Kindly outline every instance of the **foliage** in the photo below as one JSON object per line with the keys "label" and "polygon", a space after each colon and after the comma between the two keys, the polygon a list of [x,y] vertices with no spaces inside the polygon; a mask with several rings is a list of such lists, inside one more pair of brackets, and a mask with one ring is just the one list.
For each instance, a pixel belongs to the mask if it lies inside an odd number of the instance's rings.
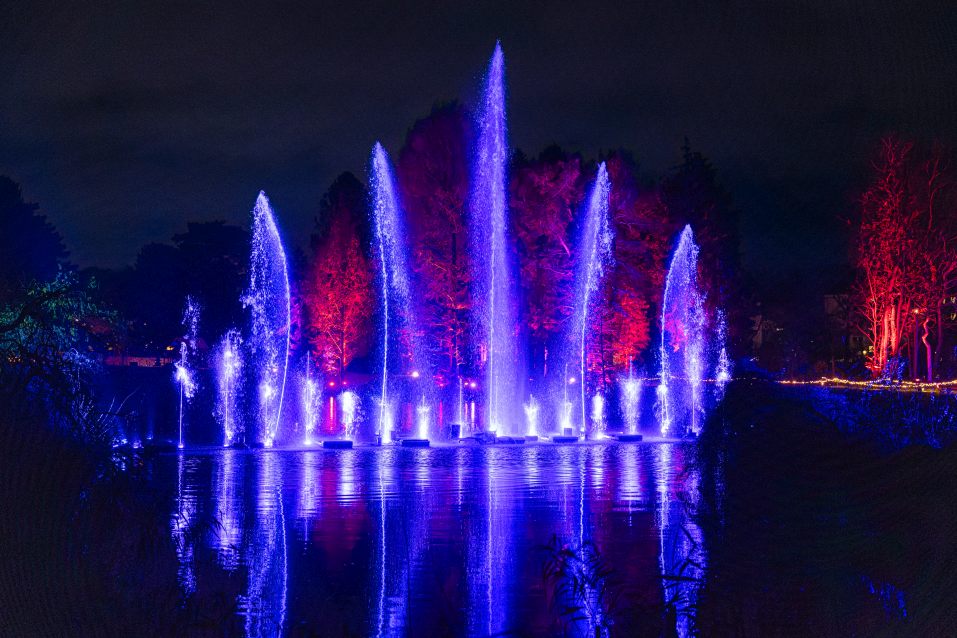
{"label": "foliage", "polygon": [[125,342],[117,345],[138,354],[160,354],[174,340],[180,336],[180,312],[184,297],[192,296],[201,304],[204,314],[204,336],[209,343],[214,342],[229,329],[241,326],[244,318],[240,301],[249,277],[250,234],[247,230],[218,221],[187,224],[187,232],[172,236],[173,244],[151,243],[141,248],[132,267],[119,271],[91,269],[85,272],[99,281],[101,297],[119,312],[125,323]]}
{"label": "foliage", "polygon": [[364,217],[365,189],[351,174],[344,174],[338,178],[324,198],[317,221],[317,232],[313,238],[313,257],[302,286],[301,297],[306,316],[304,332],[317,358],[327,372],[341,377],[354,359],[365,354],[371,345],[374,299],[372,265],[361,240],[361,221]]}
{"label": "foliage", "polygon": [[603,560],[596,545],[590,541],[586,541],[577,546],[559,544],[558,537],[554,536],[544,548],[547,554],[542,573],[551,605],[556,608],[560,616],[565,622],[564,633],[569,631],[568,625],[574,623],[586,623],[590,633],[596,638],[608,636],[613,624],[612,618],[616,614],[621,589],[615,578],[614,570]]}
{"label": "foliage", "polygon": [[467,248],[466,210],[469,182],[468,146],[470,137],[469,116],[462,106],[454,102],[433,109],[429,116],[418,121],[408,132],[397,163],[398,186],[409,224],[411,266],[414,272],[413,285],[421,302],[418,326],[431,336],[426,342],[434,344],[432,359],[438,371],[453,375],[466,360],[471,345],[468,340],[471,273]]}
{"label": "foliage", "polygon": [[643,192],[639,188],[634,161],[623,152],[615,152],[606,161],[612,185],[609,208],[614,231],[614,263],[602,289],[599,312],[591,313],[593,333],[601,336],[589,350],[589,370],[601,373],[602,382],[609,382],[611,372],[624,370],[640,359],[651,341],[651,329],[658,318],[668,255],[667,239],[672,228],[656,189],[648,188]]}
{"label": "foliage", "polygon": [[911,376],[917,378],[919,370],[919,349],[924,348],[926,377],[931,380],[943,351],[943,340],[948,321],[945,305],[957,289],[957,257],[954,242],[957,237],[957,210],[951,197],[949,173],[940,148],[936,146],[924,159],[915,151],[913,142],[887,138],[882,141],[872,181],[860,198],[860,219],[856,244],[856,264],[859,274],[856,293],[860,328],[871,347],[866,364],[874,376],[886,374],[906,350],[910,351]]}
{"label": "foliage", "polygon": [[512,224],[518,247],[519,271],[523,295],[522,317],[530,338],[533,372],[546,374],[547,351],[564,332],[566,323],[573,313],[575,253],[570,236],[572,220],[585,194],[586,182],[581,157],[569,154],[554,146],[544,150],[536,160],[517,162],[512,171],[513,175],[509,183]]}
{"label": "foliage", "polygon": [[724,308],[728,313],[729,336],[733,342],[741,336],[735,334],[738,324],[740,268],[738,212],[734,207],[731,196],[719,182],[716,169],[702,153],[693,150],[685,139],[681,163],[662,179],[660,186],[660,199],[673,229],[672,235],[686,224],[691,224],[700,249],[698,279],[705,294],[706,311],[712,319],[716,308]]}
{"label": "foliage", "polygon": [[62,271],[52,282],[34,285],[0,308],[0,391],[5,411],[15,418],[37,418],[45,414],[51,423],[76,438],[95,443],[111,443],[115,407],[103,409],[98,403],[94,389],[98,365],[94,352],[113,332],[114,315],[101,307],[94,299],[95,283],[80,285],[74,275]]}

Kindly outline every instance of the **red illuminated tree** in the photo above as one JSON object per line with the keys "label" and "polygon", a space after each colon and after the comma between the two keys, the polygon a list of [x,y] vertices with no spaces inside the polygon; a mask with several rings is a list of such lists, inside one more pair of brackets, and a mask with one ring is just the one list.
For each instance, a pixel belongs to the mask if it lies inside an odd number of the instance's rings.
{"label": "red illuminated tree", "polygon": [[549,147],[536,160],[516,162],[510,182],[510,209],[513,229],[518,242],[518,258],[523,297],[522,313],[532,351],[531,358],[534,374],[547,373],[547,351],[563,333],[573,312],[575,252],[569,232],[572,220],[582,201],[587,186],[580,156],[570,156],[557,147]]}
{"label": "red illuminated tree", "polygon": [[867,359],[867,367],[876,376],[886,372],[889,362],[900,354],[914,302],[916,277],[914,256],[919,249],[918,242],[913,233],[916,226],[912,207],[908,206],[906,167],[905,161],[913,145],[886,138],[882,143],[879,159],[875,166],[875,179],[861,197],[861,218],[857,242],[857,264],[860,274],[858,285],[859,310],[863,320],[860,327],[872,346]]}
{"label": "red illuminated tree", "polygon": [[640,361],[651,340],[651,327],[656,320],[663,287],[668,254],[667,239],[672,233],[673,227],[668,221],[657,190],[653,187],[639,189],[634,161],[624,152],[610,154],[606,162],[612,186],[609,209],[614,232],[614,261],[606,275],[597,311],[590,313],[593,333],[601,337],[594,341],[589,353],[589,368],[607,382],[612,373],[628,370],[631,364]]}
{"label": "red illuminated tree", "polygon": [[346,172],[336,180],[324,198],[317,221],[317,232],[313,237],[313,255],[303,286],[302,299],[305,306],[305,332],[315,356],[322,361],[326,372],[341,377],[352,361],[368,352],[373,331],[372,320],[374,297],[372,266],[364,248],[362,225],[366,197],[364,188],[352,174]]}
{"label": "red illuminated tree", "polygon": [[916,378],[919,373],[920,349],[924,351],[926,379],[932,382],[943,355],[945,334],[951,323],[945,307],[957,288],[957,210],[953,196],[951,175],[941,147],[936,144],[924,160],[914,162],[909,176],[910,202],[916,227],[913,232],[919,247],[915,258],[914,297],[914,341],[911,353],[911,375]]}
{"label": "red illuminated tree", "polygon": [[941,149],[936,147],[921,158],[913,142],[887,138],[882,141],[873,181],[861,197],[856,263],[859,273],[857,292],[860,328],[869,342],[867,366],[875,376],[885,373],[889,365],[909,349],[911,374],[914,379],[920,374],[920,358],[923,350],[925,378],[933,380],[944,350],[944,341],[949,322],[945,307],[957,288],[957,213],[951,191],[951,179]]}
{"label": "red illuminated tree", "polygon": [[465,213],[469,184],[468,144],[470,128],[468,113],[457,102],[434,108],[429,116],[416,122],[408,133],[397,164],[399,186],[409,225],[414,286],[420,300],[418,325],[428,336],[423,342],[433,346],[432,357],[440,373],[455,374],[464,362],[469,346],[467,339],[469,323],[469,285],[472,277],[468,259]]}

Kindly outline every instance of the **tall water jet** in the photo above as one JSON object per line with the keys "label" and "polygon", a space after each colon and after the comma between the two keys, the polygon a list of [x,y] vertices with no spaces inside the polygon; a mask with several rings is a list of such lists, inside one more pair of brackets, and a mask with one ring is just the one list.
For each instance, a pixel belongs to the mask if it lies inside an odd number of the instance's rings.
{"label": "tall water jet", "polygon": [[575,312],[573,324],[577,336],[580,390],[580,406],[581,428],[584,433],[586,426],[587,356],[588,312],[593,295],[598,289],[607,264],[612,258],[612,242],[613,236],[609,223],[609,204],[610,182],[604,161],[599,165],[597,175],[589,196],[582,233],[579,241],[580,251],[580,258],[576,271],[576,293]]}
{"label": "tall water jet", "polygon": [[240,409],[239,394],[240,388],[239,381],[242,370],[241,337],[237,330],[231,329],[223,337],[217,350],[215,366],[217,374],[218,389],[217,406],[217,415],[221,423],[223,434],[223,446],[228,447],[237,442],[238,437],[242,432],[242,414]]}
{"label": "tall water jet", "polygon": [[475,297],[477,332],[486,338],[486,377],[487,429],[497,431],[508,425],[513,429],[516,422],[512,407],[518,405],[517,349],[515,343],[514,303],[511,298],[512,280],[506,233],[508,221],[506,179],[509,156],[507,142],[504,72],[504,55],[498,42],[488,68],[478,123],[478,138],[474,162],[470,210],[478,293]]}
{"label": "tall water jet", "polygon": [[178,449],[184,449],[184,433],[183,429],[184,417],[184,400],[187,402],[193,398],[197,387],[191,367],[197,353],[199,306],[191,297],[187,295],[182,322],[185,332],[181,341],[179,350],[180,358],[174,365],[174,379],[179,385]]}
{"label": "tall water jet", "polygon": [[704,299],[697,282],[697,264],[698,250],[690,224],[682,231],[668,271],[662,303],[659,386],[657,390],[658,400],[657,405],[662,435],[667,436],[676,428],[695,434],[699,434],[704,410],[701,391],[707,349],[704,344],[705,330]]}
{"label": "tall water jet", "polygon": [[374,146],[370,162],[370,178],[373,224],[380,269],[379,275],[383,308],[382,331],[382,373],[377,427],[384,443],[389,442],[391,426],[389,416],[389,375],[390,355],[394,356],[390,346],[395,344],[400,330],[405,330],[410,335],[412,375],[416,380],[418,394],[432,398],[431,375],[426,373],[430,369],[415,321],[411,292],[405,232],[401,209],[389,156],[378,141]]}
{"label": "tall water jet", "polygon": [[259,401],[259,433],[261,443],[266,447],[272,447],[278,434],[285,392],[290,344],[290,326],[291,304],[287,259],[271,207],[264,192],[260,192],[253,210],[252,241],[249,288],[243,299],[244,306],[250,310],[251,319],[249,344],[252,364],[256,367]]}

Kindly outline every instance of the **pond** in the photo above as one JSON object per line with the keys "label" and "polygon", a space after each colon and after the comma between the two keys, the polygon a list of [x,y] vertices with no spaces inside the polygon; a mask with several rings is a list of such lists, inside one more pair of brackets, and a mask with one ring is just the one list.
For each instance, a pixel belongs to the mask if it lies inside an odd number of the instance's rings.
{"label": "pond", "polygon": [[[666,599],[681,595],[691,602],[706,560],[700,532],[688,514],[697,497],[697,474],[687,466],[693,446],[684,443],[559,445],[543,443],[518,446],[453,446],[422,449],[361,447],[351,450],[254,451],[212,450],[157,457],[154,478],[175,491],[171,527],[179,549],[181,585],[188,594],[202,587],[235,587],[236,627],[249,635],[273,635],[302,626],[361,635],[422,635],[433,632],[466,635],[539,634],[606,626],[613,620],[610,587],[619,580],[626,586],[629,611],[658,624]],[[564,590],[578,581],[587,589],[582,597]],[[689,578],[683,583],[661,578],[661,573]],[[201,520],[210,521],[199,534],[193,532]],[[689,624],[683,612],[676,619],[683,628]],[[614,572],[603,577],[598,562]],[[556,574],[544,575],[549,564]]]}
{"label": "pond", "polygon": [[871,437],[848,431],[814,410],[807,399],[738,387],[697,441],[590,442],[562,445],[544,441],[522,445],[444,444],[425,449],[361,446],[351,450],[230,450],[208,448],[156,455],[148,460],[152,482],[165,492],[171,533],[178,551],[180,587],[185,595],[199,597],[224,632],[240,635],[484,636],[489,635],[673,636],[706,635],[950,635],[957,624],[957,548],[957,454],[952,446],[913,445],[894,450]]}

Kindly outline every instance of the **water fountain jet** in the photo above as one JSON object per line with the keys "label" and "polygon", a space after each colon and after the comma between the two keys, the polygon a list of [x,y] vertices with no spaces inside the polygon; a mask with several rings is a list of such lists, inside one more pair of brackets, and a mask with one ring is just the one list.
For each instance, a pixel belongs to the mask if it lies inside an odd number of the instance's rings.
{"label": "water fountain jet", "polygon": [[258,376],[260,441],[264,447],[273,447],[280,427],[287,376],[290,342],[291,299],[287,260],[271,206],[264,192],[260,192],[252,213],[253,218],[249,289],[243,299],[244,306],[250,310],[251,319],[249,341],[251,360]]}

